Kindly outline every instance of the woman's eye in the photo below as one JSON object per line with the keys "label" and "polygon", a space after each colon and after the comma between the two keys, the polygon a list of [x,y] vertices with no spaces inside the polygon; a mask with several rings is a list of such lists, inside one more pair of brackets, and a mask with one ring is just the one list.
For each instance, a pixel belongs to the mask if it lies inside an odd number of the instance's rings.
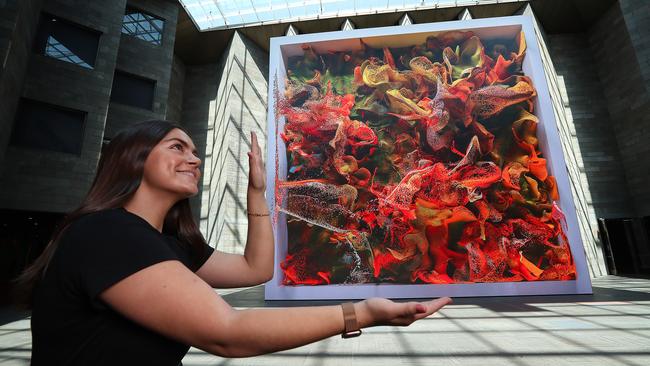
{"label": "woman's eye", "polygon": [[183,147],[181,146],[183,145],[178,144],[176,144],[171,147],[175,148],[178,147],[181,151]]}

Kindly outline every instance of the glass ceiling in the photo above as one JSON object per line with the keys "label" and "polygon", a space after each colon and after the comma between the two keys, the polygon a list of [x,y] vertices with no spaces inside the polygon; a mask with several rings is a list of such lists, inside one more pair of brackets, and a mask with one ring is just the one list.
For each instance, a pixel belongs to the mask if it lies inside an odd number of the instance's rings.
{"label": "glass ceiling", "polygon": [[519,1],[521,0],[297,0],[179,0],[194,22],[201,31],[243,27],[247,26],[274,23],[286,23],[321,18],[327,18],[399,11],[408,11],[441,7],[469,6],[481,3],[490,3]]}

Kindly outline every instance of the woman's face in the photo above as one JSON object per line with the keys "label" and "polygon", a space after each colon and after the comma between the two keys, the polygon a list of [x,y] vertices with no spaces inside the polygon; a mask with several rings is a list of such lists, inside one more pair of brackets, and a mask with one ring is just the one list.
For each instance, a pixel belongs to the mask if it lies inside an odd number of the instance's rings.
{"label": "woman's face", "polygon": [[188,135],[180,129],[173,129],[152,149],[145,163],[143,179],[143,183],[150,189],[167,192],[178,195],[180,199],[193,196],[198,193],[198,185],[201,175],[200,168],[201,160],[198,158],[196,148]]}

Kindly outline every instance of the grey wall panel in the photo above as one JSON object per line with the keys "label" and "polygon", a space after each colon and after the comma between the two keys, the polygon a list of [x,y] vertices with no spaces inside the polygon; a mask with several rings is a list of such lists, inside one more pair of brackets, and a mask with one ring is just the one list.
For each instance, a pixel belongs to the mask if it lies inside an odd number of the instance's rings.
{"label": "grey wall panel", "polygon": [[0,3],[0,141],[0,173],[2,172],[4,158],[14,120],[14,116],[19,100],[27,70],[28,61],[31,56],[32,43],[37,29],[42,0],[8,0]]}
{"label": "grey wall panel", "polygon": [[260,139],[261,148],[265,151],[266,134],[268,55],[236,31],[227,50],[218,64],[187,67],[185,82],[183,110],[183,122],[190,130],[195,143],[203,152],[204,172],[202,191],[192,202],[199,215],[201,231],[210,244],[226,252],[243,253],[247,230],[246,199],[248,176],[248,162],[247,153],[250,148],[250,130],[255,131]]}
{"label": "grey wall panel", "polygon": [[[8,146],[0,182],[0,207],[27,210],[62,212],[75,208],[88,190],[94,174],[99,155],[105,125],[113,73],[117,56],[125,0],[106,2],[88,2],[51,0],[43,3],[42,11],[96,31],[101,32],[94,69],[88,69],[30,51],[22,93],[23,97],[87,112],[81,155],[70,154]],[[32,21],[38,22],[39,15],[34,13]]]}
{"label": "grey wall panel", "polygon": [[129,0],[128,5],[164,20],[163,32],[161,45],[157,45],[129,35],[123,35],[120,39],[116,68],[121,71],[156,81],[153,105],[151,110],[133,107],[117,103],[110,103],[107,119],[106,136],[111,137],[119,130],[135,122],[153,119],[164,119],[167,114],[167,107],[172,69],[177,18],[179,5],[175,1],[135,0]]}
{"label": "grey wall panel", "polygon": [[645,1],[621,0],[610,8],[588,33],[597,72],[602,84],[602,91],[606,98],[607,106],[620,152],[621,162],[624,169],[629,193],[631,200],[630,205],[636,216],[650,216],[650,191],[647,186],[650,181],[650,112],[650,16],[649,4]]}

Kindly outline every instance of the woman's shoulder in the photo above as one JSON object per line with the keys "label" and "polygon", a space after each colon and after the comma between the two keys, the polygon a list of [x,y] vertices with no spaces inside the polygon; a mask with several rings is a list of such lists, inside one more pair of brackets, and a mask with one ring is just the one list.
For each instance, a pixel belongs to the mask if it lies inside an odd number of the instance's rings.
{"label": "woman's shoulder", "polygon": [[103,226],[107,224],[118,223],[124,223],[129,217],[123,213],[123,209],[116,208],[112,208],[94,212],[88,213],[75,219],[70,223],[69,228],[90,228],[99,225]]}
{"label": "woman's shoulder", "polygon": [[66,230],[66,236],[75,236],[80,235],[83,237],[102,235],[110,235],[116,232],[124,233],[126,231],[132,230],[137,228],[146,232],[154,230],[145,220],[131,213],[120,207],[121,208],[113,208],[89,213],[77,218],[71,222]]}
{"label": "woman's shoulder", "polygon": [[60,238],[60,246],[65,253],[77,253],[73,255],[87,262],[97,261],[101,262],[110,258],[114,260],[124,260],[124,256],[135,258],[139,256],[148,256],[169,257],[169,249],[164,237],[144,219],[121,208],[116,208],[90,213],[73,220],[65,230]]}

